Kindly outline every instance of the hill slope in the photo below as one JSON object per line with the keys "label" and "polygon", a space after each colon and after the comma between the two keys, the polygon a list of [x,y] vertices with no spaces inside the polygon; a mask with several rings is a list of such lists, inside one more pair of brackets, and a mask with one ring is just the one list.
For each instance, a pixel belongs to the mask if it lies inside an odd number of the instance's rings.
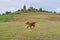
{"label": "hill slope", "polygon": [[[8,21],[10,22],[6,22],[0,23],[0,40],[60,40],[60,13],[59,15],[55,14],[51,14],[50,12],[50,14],[41,12],[37,13],[31,13],[33,12],[29,13],[17,14],[14,14],[10,16],[10,14],[9,15],[8,19],[9,17],[12,18]],[[35,21],[36,23],[36,27],[34,29],[26,28],[25,22],[27,21]],[[5,16],[7,17],[6,14]],[[4,16],[3,18],[5,18]]]}

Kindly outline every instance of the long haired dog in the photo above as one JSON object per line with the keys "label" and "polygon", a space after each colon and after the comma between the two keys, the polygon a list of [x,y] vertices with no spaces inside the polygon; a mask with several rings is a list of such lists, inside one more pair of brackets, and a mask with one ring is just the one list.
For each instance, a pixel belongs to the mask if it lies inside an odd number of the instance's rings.
{"label": "long haired dog", "polygon": [[37,22],[26,22],[27,28],[30,27],[31,29],[35,27],[35,23]]}

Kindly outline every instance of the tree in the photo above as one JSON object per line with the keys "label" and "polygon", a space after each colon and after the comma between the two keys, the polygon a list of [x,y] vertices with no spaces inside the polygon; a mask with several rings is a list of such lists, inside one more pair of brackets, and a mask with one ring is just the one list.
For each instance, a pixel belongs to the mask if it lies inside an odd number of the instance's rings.
{"label": "tree", "polygon": [[26,13],[27,11],[23,9],[21,9],[21,13],[22,12]]}
{"label": "tree", "polygon": [[46,10],[42,10],[42,12],[49,12]]}
{"label": "tree", "polygon": [[16,10],[19,11],[20,11],[20,9]]}
{"label": "tree", "polygon": [[12,13],[7,11],[6,11],[5,15],[6,14]]}
{"label": "tree", "polygon": [[42,12],[42,8],[39,8],[39,12]]}
{"label": "tree", "polygon": [[28,11],[33,11],[33,7],[29,7]]}
{"label": "tree", "polygon": [[52,13],[52,11],[49,11],[49,13]]}
{"label": "tree", "polygon": [[56,11],[53,12],[56,13]]}
{"label": "tree", "polygon": [[26,10],[26,5],[24,5],[23,8],[23,10],[27,11]]}
{"label": "tree", "polygon": [[5,15],[5,13],[2,13],[2,15]]}
{"label": "tree", "polygon": [[1,17],[1,13],[0,15]]}

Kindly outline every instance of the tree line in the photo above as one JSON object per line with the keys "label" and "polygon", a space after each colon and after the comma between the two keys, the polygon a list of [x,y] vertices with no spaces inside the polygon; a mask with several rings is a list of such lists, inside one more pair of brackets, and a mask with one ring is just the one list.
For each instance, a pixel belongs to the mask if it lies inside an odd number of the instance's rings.
{"label": "tree line", "polygon": [[[24,4],[23,9],[20,10],[19,8],[16,12],[15,10],[15,12],[7,11],[4,13],[2,13],[2,15],[13,13],[19,14],[22,13],[33,12],[45,12],[52,13],[56,13],[56,11],[52,12],[53,11],[44,10],[41,8],[37,9],[32,7],[28,7],[30,8],[26,9],[26,4],[25,6]],[[1,16],[1,13],[0,15]]]}

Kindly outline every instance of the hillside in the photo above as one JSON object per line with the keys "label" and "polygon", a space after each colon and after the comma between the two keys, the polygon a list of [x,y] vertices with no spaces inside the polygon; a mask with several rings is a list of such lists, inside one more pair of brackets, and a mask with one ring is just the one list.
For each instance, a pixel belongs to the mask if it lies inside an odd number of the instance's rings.
{"label": "hillside", "polygon": [[0,22],[8,22],[12,19],[13,15],[14,14],[4,14],[6,15],[1,15],[0,18]]}
{"label": "hillside", "polygon": [[38,22],[42,20],[45,21],[56,21],[54,22],[58,21],[56,22],[60,21],[60,14],[49,13],[43,12],[39,12],[33,13],[35,12],[31,12],[27,13],[23,13],[17,14],[12,14],[8,15],[7,21],[10,15],[10,21],[20,21],[20,22],[24,21],[22,22],[27,21],[38,21]]}
{"label": "hillside", "polygon": [[60,14],[49,13],[43,12],[30,12],[28,13],[21,13],[19,14],[15,13],[7,14],[0,16],[0,22],[6,22],[15,21],[15,22],[19,21],[23,22],[21,21],[38,21],[39,23],[40,20],[49,21],[60,21]]}
{"label": "hillside", "polygon": [[[34,12],[30,12],[28,13],[14,14],[9,14],[1,16],[0,17],[0,40],[60,40],[60,14],[55,14],[43,12],[38,12],[32,13]],[[26,28],[26,24],[24,24],[28,21],[35,21],[36,23],[36,27],[34,29]],[[1,24],[1,22],[2,22],[2,23]]]}

